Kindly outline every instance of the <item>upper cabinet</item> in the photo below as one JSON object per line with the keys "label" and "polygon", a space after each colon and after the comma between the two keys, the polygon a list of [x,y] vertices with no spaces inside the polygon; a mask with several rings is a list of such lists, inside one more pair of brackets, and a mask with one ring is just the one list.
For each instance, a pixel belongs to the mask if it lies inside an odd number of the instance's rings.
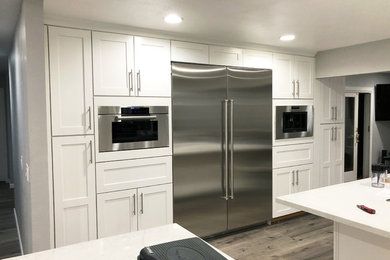
{"label": "upper cabinet", "polygon": [[320,101],[320,114],[321,112],[320,122],[321,124],[332,123],[344,123],[344,92],[345,86],[343,78],[332,78],[330,79],[322,79],[317,81],[319,85]]}
{"label": "upper cabinet", "polygon": [[135,60],[136,86],[137,96],[152,96],[167,97],[171,96],[171,68],[170,41],[168,40],[157,39],[141,37],[134,37],[135,55]]}
{"label": "upper cabinet", "polygon": [[314,66],[314,59],[308,57],[287,55],[283,54],[273,54],[273,98],[300,99],[312,99],[313,97]]}
{"label": "upper cabinet", "polygon": [[248,50],[244,49],[243,52],[243,66],[245,67],[249,67],[267,69],[272,69],[272,53],[270,52],[257,51],[253,50]]}
{"label": "upper cabinet", "polygon": [[133,37],[131,36],[111,33],[95,32],[92,33],[93,53],[94,87],[94,95],[105,95],[124,96],[135,95],[134,87],[134,58],[133,54],[134,50],[133,45]]}
{"label": "upper cabinet", "polygon": [[228,47],[218,46],[210,46],[209,48],[209,52],[210,64],[222,65],[235,66],[242,66],[242,49]]}
{"label": "upper cabinet", "polygon": [[51,105],[52,136],[67,135],[72,135],[93,134],[93,113],[92,109],[93,105],[92,84],[91,32],[86,30],[80,30],[55,27],[49,27],[49,58]]}
{"label": "upper cabinet", "polygon": [[209,49],[208,45],[202,44],[193,43],[176,41],[171,41],[171,60],[173,61],[184,62],[195,63],[208,64],[209,62]]}

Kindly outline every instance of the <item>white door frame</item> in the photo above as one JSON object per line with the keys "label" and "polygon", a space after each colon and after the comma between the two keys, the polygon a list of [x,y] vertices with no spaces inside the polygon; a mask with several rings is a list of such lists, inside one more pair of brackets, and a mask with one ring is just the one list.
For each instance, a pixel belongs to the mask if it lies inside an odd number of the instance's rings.
{"label": "white door frame", "polygon": [[[373,121],[375,117],[375,104],[374,87],[346,87],[345,89],[345,93],[359,93],[370,94],[371,99],[370,100],[370,120],[369,124],[370,128],[369,139],[370,139],[369,152],[369,165],[372,165],[372,139]],[[371,167],[370,170],[371,172]]]}
{"label": "white door frame", "polygon": [[[345,93],[345,98],[349,97],[354,98],[354,114],[353,141],[354,152],[353,153],[353,167],[352,171],[344,172],[344,182],[352,181],[357,180],[357,154],[358,144],[356,141],[356,136],[358,128],[358,120],[359,100],[359,93]],[[346,133],[345,135],[344,133],[344,140],[347,136]],[[345,125],[346,123],[346,117],[345,119]],[[345,163],[345,158],[344,161]]]}

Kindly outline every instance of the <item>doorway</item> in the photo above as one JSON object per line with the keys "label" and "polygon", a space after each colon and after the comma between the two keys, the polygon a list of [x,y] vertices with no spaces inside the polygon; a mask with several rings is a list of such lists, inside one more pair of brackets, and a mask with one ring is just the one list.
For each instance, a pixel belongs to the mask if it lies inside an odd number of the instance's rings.
{"label": "doorway", "polygon": [[370,139],[371,131],[370,133],[371,117],[371,93],[360,93],[357,92],[353,93],[346,93],[345,98],[345,141],[344,164],[344,181],[346,182],[365,178],[369,176],[370,164]]}

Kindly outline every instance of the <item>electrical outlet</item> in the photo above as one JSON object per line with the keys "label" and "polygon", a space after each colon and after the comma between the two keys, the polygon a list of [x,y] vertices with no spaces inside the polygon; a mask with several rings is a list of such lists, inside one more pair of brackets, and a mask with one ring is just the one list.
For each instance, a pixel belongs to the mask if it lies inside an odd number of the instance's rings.
{"label": "electrical outlet", "polygon": [[28,182],[30,182],[30,174],[29,165],[26,163],[25,175],[27,183]]}

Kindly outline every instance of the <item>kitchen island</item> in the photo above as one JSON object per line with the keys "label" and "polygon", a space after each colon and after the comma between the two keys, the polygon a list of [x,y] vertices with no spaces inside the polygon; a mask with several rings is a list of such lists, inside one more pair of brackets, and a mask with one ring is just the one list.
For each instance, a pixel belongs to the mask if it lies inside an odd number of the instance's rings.
{"label": "kitchen island", "polygon": [[[196,237],[195,235],[177,224],[169,224],[163,226],[115,236],[99,239],[58,248],[21,256],[8,259],[19,260],[66,260],[64,259],[81,260],[89,259],[100,260],[112,259],[119,260],[136,260],[141,249],[147,246],[183,239]],[[220,253],[229,260],[234,260],[222,252],[216,249]]]}
{"label": "kitchen island", "polygon": [[[340,184],[288,195],[279,197],[275,200],[279,203],[323,217],[334,221],[334,260],[352,259],[356,260],[363,259],[370,259],[381,260],[390,259],[390,200],[390,185],[387,183],[385,188],[377,188],[371,187],[370,179],[365,179],[361,180]],[[376,210],[376,214],[369,214],[356,207],[363,204],[368,207]]]}

